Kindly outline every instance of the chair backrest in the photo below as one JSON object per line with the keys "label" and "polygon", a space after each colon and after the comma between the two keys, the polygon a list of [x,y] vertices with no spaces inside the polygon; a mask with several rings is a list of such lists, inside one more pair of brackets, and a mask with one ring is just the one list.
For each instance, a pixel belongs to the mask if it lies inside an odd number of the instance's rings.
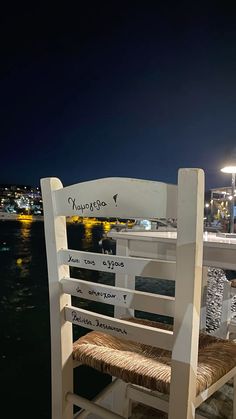
{"label": "chair backrest", "polygon": [[[172,365],[171,394],[178,391],[180,372],[185,375],[186,394],[194,394],[197,364],[202,267],[203,233],[204,176],[202,169],[180,169],[178,175],[178,187],[160,182],[121,178],[109,178],[86,182],[66,187],[56,178],[41,179],[43,202],[49,284],[51,325],[52,385],[54,404],[54,413],[60,417],[60,409],[66,408],[57,402],[65,392],[73,391],[72,364],[72,323],[91,329],[103,331],[122,338],[141,342],[150,345],[172,350]],[[69,249],[67,243],[66,216],[73,215],[88,217],[113,217],[125,219],[152,218],[177,218],[178,231],[177,237],[176,262],[133,257],[99,254]],[[69,266],[118,274],[152,277],[176,281],[175,297],[163,296],[76,279],[70,277]],[[174,317],[174,331],[158,329],[103,315],[70,305],[72,295],[117,306],[166,315]],[[185,344],[183,349],[183,339]]]}

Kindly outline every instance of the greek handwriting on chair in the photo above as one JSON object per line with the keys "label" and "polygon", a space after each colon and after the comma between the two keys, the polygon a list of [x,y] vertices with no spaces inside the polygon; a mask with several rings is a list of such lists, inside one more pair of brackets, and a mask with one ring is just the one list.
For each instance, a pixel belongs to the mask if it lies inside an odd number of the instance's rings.
{"label": "greek handwriting on chair", "polygon": [[[199,333],[200,323],[201,286],[203,261],[204,172],[200,169],[186,169],[178,171],[178,185],[136,179],[116,178],[99,179],[64,187],[58,178],[46,178],[41,180],[44,209],[44,218],[49,284],[51,337],[52,393],[52,419],[73,419],[73,405],[81,408],[76,417],[84,418],[89,411],[104,418],[127,418],[131,415],[132,403],[138,401],[167,412],[170,419],[193,419],[197,407],[226,382],[236,375],[236,345],[230,341]],[[129,256],[127,249],[128,235],[123,238],[116,255],[77,251],[67,247],[66,216],[72,215],[101,218],[134,219],[174,218],[178,220],[175,261],[156,259],[151,256],[139,257]],[[114,380],[91,402],[75,392],[73,380],[73,366],[80,377],[81,363],[110,375]],[[135,277],[144,276],[175,281],[175,297],[135,290]],[[115,286],[71,277],[70,267],[92,270],[115,274]],[[114,317],[97,313],[91,307],[72,305],[72,297],[114,305]],[[137,310],[144,312],[172,317],[174,326],[135,317]],[[88,332],[78,339],[73,336],[75,326],[85,328]],[[163,400],[162,393],[168,396]],[[234,419],[236,410],[234,406]]]}

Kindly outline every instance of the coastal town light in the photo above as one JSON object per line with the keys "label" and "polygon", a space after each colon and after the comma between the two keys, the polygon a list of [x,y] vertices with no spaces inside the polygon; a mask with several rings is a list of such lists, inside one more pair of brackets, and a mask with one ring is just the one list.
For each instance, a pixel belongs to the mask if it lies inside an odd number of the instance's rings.
{"label": "coastal town light", "polygon": [[235,191],[235,184],[236,164],[236,152],[234,149],[234,151],[231,158],[227,164],[220,170],[224,173],[227,173],[232,175],[231,180],[231,194],[229,198],[231,202],[230,221],[230,233],[234,233],[234,211]]}

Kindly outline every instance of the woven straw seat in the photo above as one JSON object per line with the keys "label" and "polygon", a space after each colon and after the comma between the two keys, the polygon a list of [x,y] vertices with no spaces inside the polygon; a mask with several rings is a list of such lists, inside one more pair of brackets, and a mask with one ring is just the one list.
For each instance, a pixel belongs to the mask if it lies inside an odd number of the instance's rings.
{"label": "woven straw seat", "polygon": [[[169,394],[171,373],[171,352],[169,351],[137,343],[114,337],[105,333],[92,331],[87,334],[76,341],[73,346],[73,355],[74,359],[84,364],[100,371],[117,377],[125,381],[167,394]],[[219,339],[201,332],[199,339],[199,347],[197,381],[197,395],[202,391],[209,387],[229,371],[236,365],[236,344],[230,341]],[[139,319],[129,319],[129,321],[139,322],[146,325],[160,328],[171,329],[167,325]]]}

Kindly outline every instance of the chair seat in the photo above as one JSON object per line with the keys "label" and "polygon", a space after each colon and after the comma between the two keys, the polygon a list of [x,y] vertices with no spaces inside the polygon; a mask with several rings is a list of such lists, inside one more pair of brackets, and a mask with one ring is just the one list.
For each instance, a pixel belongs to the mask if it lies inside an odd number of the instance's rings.
{"label": "chair seat", "polygon": [[[118,338],[105,333],[93,331],[75,341],[73,345],[73,355],[74,359],[84,364],[100,371],[122,379],[123,381],[131,383],[164,393],[169,395],[171,372],[171,352],[166,350]],[[197,395],[202,391],[209,387],[234,367],[236,366],[236,343],[226,340],[216,338],[205,333],[201,333],[199,337],[199,349],[197,379]],[[171,326],[164,324],[136,318],[137,319],[125,319],[133,322],[170,330]]]}

